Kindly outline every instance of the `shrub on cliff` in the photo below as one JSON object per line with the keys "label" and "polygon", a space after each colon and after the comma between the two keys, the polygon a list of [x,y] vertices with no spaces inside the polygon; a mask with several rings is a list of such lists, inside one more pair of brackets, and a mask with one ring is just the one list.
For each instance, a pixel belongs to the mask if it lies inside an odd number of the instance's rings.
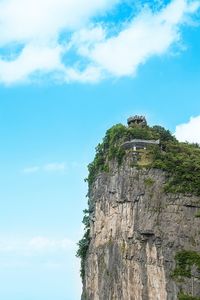
{"label": "shrub on cliff", "polygon": [[161,169],[167,172],[168,176],[168,180],[164,189],[169,192],[180,193],[188,193],[196,195],[200,195],[200,148],[195,145],[186,143],[182,143],[171,141],[165,143],[165,151],[153,151],[153,158],[152,167]]}
{"label": "shrub on cliff", "polygon": [[90,242],[90,226],[89,211],[87,210],[85,210],[83,211],[84,215],[82,222],[84,225],[84,234],[82,238],[78,243],[78,249],[76,255],[78,257],[81,259],[81,266],[80,273],[82,280],[84,280],[85,272],[85,263]]}
{"label": "shrub on cliff", "polygon": [[[121,147],[122,143],[123,143],[132,139],[158,139],[165,140],[163,137],[166,135],[169,139],[169,134],[167,130],[165,134],[165,129],[159,126],[156,128],[152,128],[148,126],[143,127],[139,126],[131,127],[127,127],[121,124],[118,124],[108,129],[102,142],[96,148],[96,154],[93,162],[88,165],[89,174],[87,179],[90,186],[94,180],[98,172],[105,171],[109,171],[108,164],[109,160],[116,160],[120,166],[125,155],[125,150]],[[174,139],[171,135],[171,139]]]}
{"label": "shrub on cliff", "polygon": [[197,144],[179,143],[176,139],[170,132],[170,131],[160,126],[155,126],[151,127],[147,126],[139,126],[127,127],[121,124],[116,124],[107,131],[102,143],[97,146],[94,161],[88,166],[89,174],[87,180],[88,180],[89,188],[94,181],[99,172],[109,172],[109,161],[114,160],[120,165],[122,162],[126,152],[121,146],[123,143],[132,139],[143,139],[148,140],[153,139],[155,140],[160,139],[160,147],[156,146],[150,146],[147,150],[151,156],[151,160],[149,166],[145,165],[145,167],[160,168],[168,174],[168,181],[165,187],[166,192],[183,193],[191,193],[196,195],[200,195],[200,149]]}

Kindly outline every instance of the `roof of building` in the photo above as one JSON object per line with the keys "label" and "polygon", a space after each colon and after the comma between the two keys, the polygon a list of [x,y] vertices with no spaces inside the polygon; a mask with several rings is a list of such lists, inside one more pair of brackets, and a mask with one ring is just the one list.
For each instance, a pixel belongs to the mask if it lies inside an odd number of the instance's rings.
{"label": "roof of building", "polygon": [[144,124],[146,125],[147,123],[146,118],[144,116],[134,115],[136,116],[132,116],[128,118],[127,122],[130,126],[131,123],[141,124],[139,123]]}
{"label": "roof of building", "polygon": [[157,140],[150,140],[138,139],[134,139],[130,141],[128,141],[122,144],[122,147],[126,149],[128,149],[134,147],[140,146],[145,147],[145,146],[153,144],[154,145],[158,145],[160,144],[160,140],[159,139]]}

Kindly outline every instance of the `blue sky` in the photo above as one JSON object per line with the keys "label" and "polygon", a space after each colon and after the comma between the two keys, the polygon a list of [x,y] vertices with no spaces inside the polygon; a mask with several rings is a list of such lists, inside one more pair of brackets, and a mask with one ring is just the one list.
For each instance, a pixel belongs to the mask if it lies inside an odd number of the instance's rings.
{"label": "blue sky", "polygon": [[150,125],[159,124],[171,130],[181,141],[200,142],[200,63],[199,56],[200,50],[199,1],[175,0],[171,1],[89,0],[45,0],[41,1],[23,0],[0,0],[0,137],[1,141],[0,156],[0,199],[1,203],[0,228],[0,299],[9,300],[80,300],[81,283],[79,277],[79,261],[75,258],[76,244],[82,233],[82,210],[87,206],[87,186],[83,179],[87,176],[87,164],[93,159],[95,147],[102,138],[108,128],[117,123],[125,123],[128,116],[136,114],[145,114]]}

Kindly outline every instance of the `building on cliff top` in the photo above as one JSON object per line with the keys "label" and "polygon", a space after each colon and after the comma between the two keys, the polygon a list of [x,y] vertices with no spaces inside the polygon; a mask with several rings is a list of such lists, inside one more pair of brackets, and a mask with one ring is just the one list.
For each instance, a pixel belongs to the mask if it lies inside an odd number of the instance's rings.
{"label": "building on cliff top", "polygon": [[160,144],[160,140],[148,140],[138,139],[134,139],[130,141],[128,141],[122,144],[122,147],[127,150],[129,149],[133,149],[135,151],[141,149],[147,150],[146,149],[146,147],[149,145],[158,145]]}
{"label": "building on cliff top", "polygon": [[[140,149],[144,149],[145,150],[148,145],[160,145],[160,140],[152,140],[138,139],[134,139],[130,141],[128,141],[122,144],[122,147],[127,150],[129,149],[133,149],[135,151]],[[128,118],[127,123],[129,127],[132,127],[136,125],[143,126],[147,126],[147,122],[145,117],[144,116],[140,116],[136,115]]]}
{"label": "building on cliff top", "polygon": [[134,116],[132,116],[128,118],[127,122],[129,127],[131,127],[137,125],[143,126],[147,126],[147,122],[145,117],[144,116],[140,116],[136,115]]}

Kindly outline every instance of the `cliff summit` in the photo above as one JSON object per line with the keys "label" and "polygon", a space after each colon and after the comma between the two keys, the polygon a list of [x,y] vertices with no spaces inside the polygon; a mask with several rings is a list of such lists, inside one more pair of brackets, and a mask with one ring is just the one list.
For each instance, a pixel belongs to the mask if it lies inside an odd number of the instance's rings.
{"label": "cliff summit", "polygon": [[200,164],[200,147],[196,144],[181,143],[167,130],[160,126],[148,126],[145,118],[141,116],[135,116],[128,119],[128,126],[117,124],[107,131],[102,143],[97,146],[94,161],[88,166],[89,174],[87,179],[89,187],[88,196],[88,209],[84,211],[85,234],[78,244],[77,256],[81,257],[81,273],[83,284],[82,300],[200,300]]}

